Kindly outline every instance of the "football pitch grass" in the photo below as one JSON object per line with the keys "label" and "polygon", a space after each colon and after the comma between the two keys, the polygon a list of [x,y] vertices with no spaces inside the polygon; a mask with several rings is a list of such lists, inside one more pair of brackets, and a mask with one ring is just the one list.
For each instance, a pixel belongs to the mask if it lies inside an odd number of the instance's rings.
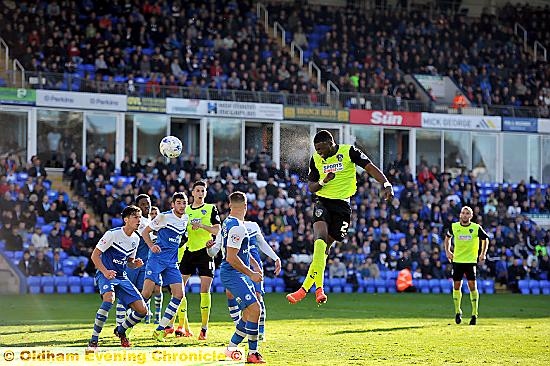
{"label": "football pitch grass", "polygon": [[[455,325],[451,295],[405,294],[329,294],[328,304],[316,307],[313,294],[297,305],[288,304],[283,294],[266,294],[267,309],[266,340],[259,348],[270,365],[298,365],[441,364],[548,365],[550,361],[550,296],[525,296],[508,294],[480,295],[480,315],[477,326],[469,326],[470,305],[469,296],[465,294],[462,300],[464,317],[462,325]],[[46,295],[0,296],[0,346],[5,347],[74,347],[84,347],[90,338],[95,314],[101,302],[98,295]],[[235,329],[229,317],[224,294],[213,294],[208,341],[196,340],[200,326],[199,299],[198,294],[188,294],[190,323],[195,334],[194,339],[169,337],[163,344],[151,339],[153,324],[138,324],[130,336],[133,345],[143,347],[198,346],[202,344],[214,347],[224,347]],[[106,325],[100,337],[100,347],[119,346],[118,339],[112,334],[116,310],[112,308]]]}

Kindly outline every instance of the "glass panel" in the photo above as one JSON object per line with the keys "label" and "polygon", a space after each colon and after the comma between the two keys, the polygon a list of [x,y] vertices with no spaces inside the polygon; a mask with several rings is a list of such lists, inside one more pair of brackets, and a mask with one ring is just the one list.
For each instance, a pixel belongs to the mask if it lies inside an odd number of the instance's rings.
{"label": "glass panel", "polygon": [[116,115],[91,114],[87,113],[85,119],[86,117],[86,160],[91,160],[96,156],[103,157],[105,153],[110,153],[114,158],[116,139]]}
{"label": "glass panel", "polygon": [[248,120],[245,124],[245,148],[246,152],[245,161],[252,171],[256,171],[258,162],[263,158],[265,160],[270,160],[272,157],[273,133],[273,126],[271,123],[249,122]]}
{"label": "glass panel", "polygon": [[420,172],[422,167],[426,166],[430,167],[436,166],[439,172],[441,165],[441,131],[427,131],[417,130],[416,135],[416,159],[417,171]]}
{"label": "glass panel", "polygon": [[355,138],[355,144],[363,151],[367,154],[367,155],[375,165],[380,166],[380,127],[352,126],[351,128],[352,142]]}
{"label": "glass panel", "polygon": [[404,165],[408,164],[409,156],[409,130],[389,129],[384,129],[383,142],[383,153],[384,171],[387,171],[391,166],[398,165]]}
{"label": "glass panel", "polygon": [[182,141],[183,147],[183,151],[182,155],[186,160],[191,155],[197,158],[200,153],[199,149],[200,137],[200,119],[192,119],[171,117],[171,121],[170,134],[177,137]]}
{"label": "glass panel", "polygon": [[317,129],[316,127],[316,132],[320,131],[321,130],[327,130],[331,133],[334,138],[334,141],[338,144],[341,142],[340,137],[340,129],[336,128],[330,128],[318,127]]}
{"label": "glass panel", "polygon": [[82,158],[82,141],[83,113],[70,111],[42,110],[37,110],[37,148],[38,156],[42,161],[46,167],[62,167],[65,161],[72,151],[76,152],[78,158]]}
{"label": "glass panel", "polygon": [[503,179],[508,182],[517,183],[523,180],[528,183],[531,176],[538,180],[540,173],[540,145],[538,136],[533,135],[515,134],[503,134],[503,146],[505,146],[503,153],[503,161],[505,162],[503,168]]}
{"label": "glass panel", "polygon": [[241,158],[241,140],[242,122],[237,119],[226,119],[210,118],[209,121],[213,135],[213,169],[219,170],[223,162],[236,163],[240,164]]}
{"label": "glass panel", "polygon": [[159,144],[161,140],[167,133],[167,117],[162,115],[137,114],[133,116],[137,129],[137,151],[138,157],[144,164],[148,159],[156,160],[159,156]]}
{"label": "glass panel", "polygon": [[444,171],[453,171],[459,174],[465,169],[470,170],[472,166],[471,157],[471,137],[470,132],[466,132],[452,131],[454,132],[444,131]]}
{"label": "glass panel", "polygon": [[281,164],[288,163],[292,169],[298,172],[303,179],[307,179],[308,166],[309,160],[312,150],[312,136],[310,136],[310,129],[309,125],[281,124],[280,133],[281,143]]}
{"label": "glass panel", "polygon": [[481,182],[494,182],[496,179],[496,172],[497,168],[496,164],[497,150],[497,135],[475,133],[472,136],[472,166],[473,164],[472,174]]}
{"label": "glass panel", "polygon": [[10,170],[14,170],[23,166],[27,160],[27,124],[28,112],[0,111],[0,129],[2,132],[0,135],[0,157],[5,157],[14,162],[9,164]]}
{"label": "glass panel", "polygon": [[125,151],[125,157],[126,155],[131,159],[129,160],[133,160],[133,137],[134,115],[130,114],[126,114],[128,115],[125,115]]}
{"label": "glass panel", "polygon": [[[540,174],[541,160],[540,162],[541,150],[541,141],[539,136],[533,135],[528,135],[528,148],[527,152],[529,161],[529,166],[528,177],[532,177],[536,180],[540,182],[541,177]],[[529,179],[525,178],[526,182],[529,183]]]}
{"label": "glass panel", "polygon": [[550,136],[543,136],[542,139],[542,180],[540,183],[546,184],[550,184]]}

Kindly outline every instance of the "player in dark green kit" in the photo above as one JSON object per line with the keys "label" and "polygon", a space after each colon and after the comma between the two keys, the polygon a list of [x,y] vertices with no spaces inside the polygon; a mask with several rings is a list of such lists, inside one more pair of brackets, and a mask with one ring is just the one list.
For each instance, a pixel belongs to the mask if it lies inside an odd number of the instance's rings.
{"label": "player in dark green kit", "polygon": [[343,240],[347,234],[351,218],[351,212],[350,197],[354,195],[357,189],[356,172],[356,166],[363,168],[380,183],[383,184],[385,200],[393,199],[394,194],[392,185],[381,171],[361,150],[354,146],[345,144],[337,145],[329,131],[321,130],[315,135],[313,143],[316,151],[310,159],[308,181],[308,186],[313,195],[314,208],[313,212],[314,246],[313,259],[305,279],[300,289],[286,296],[289,302],[293,304],[303,300],[312,285],[316,284],[316,303],[321,304],[328,301],[323,289],[324,274],[328,253],[333,242]]}
{"label": "player in dark green kit", "polygon": [[[477,325],[479,295],[476,284],[477,263],[485,260],[487,249],[488,236],[481,226],[471,221],[473,214],[472,208],[464,206],[460,213],[460,218],[459,222],[453,223],[447,233],[444,244],[447,257],[453,263],[453,279],[454,283],[453,298],[455,309],[455,323],[460,324],[462,320],[461,301],[462,297],[461,286],[464,275],[466,275],[470,292],[470,298],[472,306],[472,315],[469,325]],[[454,240],[454,248],[452,252],[450,247],[452,237]],[[481,250],[478,248],[481,242]]]}

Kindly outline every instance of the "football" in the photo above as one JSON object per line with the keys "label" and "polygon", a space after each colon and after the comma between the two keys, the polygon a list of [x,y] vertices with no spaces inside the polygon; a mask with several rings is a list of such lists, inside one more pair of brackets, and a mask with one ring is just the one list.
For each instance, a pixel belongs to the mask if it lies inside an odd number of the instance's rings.
{"label": "football", "polygon": [[176,158],[181,154],[182,150],[182,142],[177,137],[173,136],[165,136],[161,141],[159,147],[160,153],[167,158]]}

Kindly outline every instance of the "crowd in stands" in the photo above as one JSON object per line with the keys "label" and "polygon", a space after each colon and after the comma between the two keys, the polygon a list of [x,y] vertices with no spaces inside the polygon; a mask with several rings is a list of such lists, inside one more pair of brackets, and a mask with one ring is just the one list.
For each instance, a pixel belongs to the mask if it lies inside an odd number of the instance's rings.
{"label": "crowd in stands", "polygon": [[388,95],[406,99],[416,99],[414,90],[402,80],[402,74],[418,74],[447,75],[452,77],[475,106],[492,105],[537,106],[542,116],[548,116],[550,103],[550,68],[547,62],[533,62],[533,57],[522,45],[522,40],[514,37],[514,23],[518,21],[528,27],[531,43],[537,39],[545,45],[550,38],[546,25],[550,10],[548,6],[544,8],[527,5],[509,5],[497,10],[497,16],[485,13],[479,18],[469,19],[462,13],[441,13],[436,16],[431,15],[428,11],[386,8],[361,12],[353,7],[343,8],[298,4],[291,8],[281,2],[269,6],[270,14],[288,30],[292,32],[294,41],[302,47],[322,69],[324,75],[338,85],[341,91],[356,91]]}
{"label": "crowd in stands", "polygon": [[[1,240],[5,241],[5,250],[26,250],[19,267],[26,274],[56,274],[59,270],[56,255],[88,257],[103,231],[111,226],[121,225],[120,212],[140,193],[149,194],[161,211],[170,209],[169,197],[175,191],[188,191],[194,180],[203,179],[209,182],[207,201],[216,204],[223,217],[228,213],[227,195],[236,190],[246,192],[249,202],[247,217],[259,224],[267,240],[283,260],[283,277],[290,290],[306,272],[313,244],[311,199],[304,181],[304,174],[293,170],[286,163],[280,170],[273,166],[267,153],[249,154],[246,165],[223,163],[216,178],[208,178],[205,169],[197,164],[192,156],[172,160],[167,164],[164,160],[150,161],[143,166],[126,159],[117,170],[108,153],[82,166],[74,154],[67,162],[64,175],[79,199],[68,202],[66,193],[49,194],[47,177],[39,160],[18,169],[29,177],[23,181],[13,178],[19,174],[3,165],[0,177]],[[433,279],[450,278],[450,268],[443,249],[443,238],[450,223],[456,221],[461,207],[466,204],[473,208],[475,221],[483,225],[490,237],[487,260],[480,268],[479,277],[495,279],[515,290],[518,279],[549,279],[550,231],[545,231],[522,213],[550,213],[550,189],[540,185],[493,185],[489,192],[466,173],[454,177],[433,167],[419,167],[419,176],[412,176],[407,161],[395,161],[386,174],[396,188],[396,198],[388,203],[382,201],[379,186],[363,174],[359,178],[357,194],[352,198],[353,214],[348,237],[331,250],[327,272],[329,278],[343,278],[355,285],[359,278],[377,278],[383,272],[411,267],[414,278]],[[84,260],[73,271],[78,274],[94,274],[92,263]],[[266,258],[266,276],[272,276],[273,263]],[[97,216],[87,213],[85,200]],[[48,235],[42,231],[41,225],[48,225]]]}
{"label": "crowd in stands", "polygon": [[[186,86],[198,96],[207,88],[225,93],[234,90],[285,92],[308,95],[312,103],[320,102],[316,82],[310,77],[306,67],[300,67],[285,48],[269,35],[256,17],[256,10],[253,2],[222,0],[206,4],[200,1],[87,1],[78,2],[62,1],[43,2],[30,1],[0,10],[0,32],[28,72],[41,71],[77,75],[74,79],[47,78],[48,87],[67,89],[70,85],[81,90],[135,94],[142,92],[163,97],[178,95],[178,86]],[[305,50],[305,61],[312,60],[322,69],[323,81],[332,80],[342,92],[357,92],[395,97],[399,106],[401,100],[419,100],[415,85],[404,81],[405,74],[451,75],[474,106],[491,105],[536,106],[543,117],[550,115],[550,68],[547,62],[536,62],[512,31],[516,20],[527,27],[531,43],[536,39],[548,46],[549,33],[545,26],[550,9],[526,5],[508,5],[497,10],[497,15],[485,13],[479,18],[469,19],[462,13],[430,13],[426,11],[383,8],[360,10],[352,6],[341,8],[304,4],[275,3],[269,6],[270,22],[280,22],[287,31],[287,37]]]}
{"label": "crowd in stands", "polygon": [[[77,87],[102,92],[120,92],[137,93],[137,84],[146,84],[145,92],[159,96],[177,95],[178,86],[186,86],[198,92],[202,89],[267,91],[271,92],[284,91],[307,94],[316,88],[307,71],[292,61],[287,50],[283,49],[265,33],[265,29],[256,20],[255,8],[250,1],[221,1],[206,3],[199,1],[135,1],[89,1],[59,1],[46,2],[32,1],[23,3],[13,8],[4,7],[0,12],[0,32],[27,71],[34,72],[40,71],[76,75]],[[63,78],[48,79],[49,88],[68,88]],[[118,91],[115,82],[127,82],[127,89]]]}

